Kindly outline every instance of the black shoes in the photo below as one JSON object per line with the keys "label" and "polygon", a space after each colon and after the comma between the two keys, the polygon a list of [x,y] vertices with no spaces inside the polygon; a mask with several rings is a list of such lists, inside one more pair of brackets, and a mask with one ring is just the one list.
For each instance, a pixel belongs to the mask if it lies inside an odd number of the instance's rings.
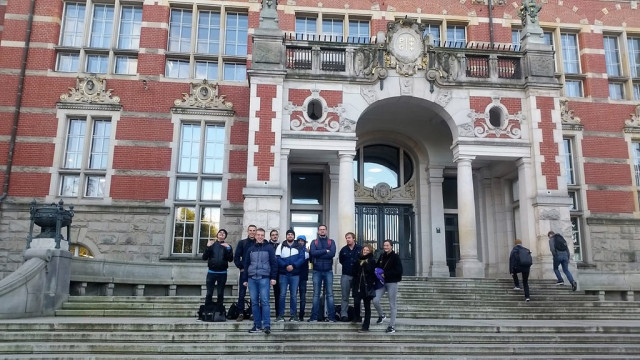
{"label": "black shoes", "polygon": [[571,285],[572,287],[572,291],[576,291],[577,289],[577,282],[575,281],[573,281]]}

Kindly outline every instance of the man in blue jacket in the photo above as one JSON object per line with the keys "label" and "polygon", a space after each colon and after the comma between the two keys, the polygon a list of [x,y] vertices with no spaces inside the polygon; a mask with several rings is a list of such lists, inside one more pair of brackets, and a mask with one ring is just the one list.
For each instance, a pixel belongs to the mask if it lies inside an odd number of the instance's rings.
{"label": "man in blue jacket", "polygon": [[319,225],[317,238],[311,242],[310,249],[310,256],[313,266],[313,273],[312,277],[313,283],[313,298],[312,313],[309,322],[313,322],[317,321],[320,302],[320,297],[322,286],[325,287],[328,318],[330,322],[335,322],[334,300],[333,293],[333,273],[332,269],[333,261],[336,251],[336,246],[334,241],[327,237],[327,229],[326,225]]}
{"label": "man in blue jacket", "polygon": [[[358,260],[363,247],[355,243],[355,235],[352,231],[345,234],[346,245],[339,251],[339,261],[342,266],[342,272],[340,281],[341,289],[341,321],[345,322],[349,321],[348,314],[349,298],[351,297],[351,293],[353,278],[353,269],[354,265]],[[359,313],[355,316],[358,317]]]}
{"label": "man in blue jacket", "polygon": [[299,276],[301,268],[305,262],[305,255],[304,250],[301,250],[299,244],[295,239],[295,233],[292,229],[286,231],[286,240],[281,243],[276,250],[276,257],[278,261],[279,274],[280,296],[278,304],[279,308],[278,314],[280,314],[276,321],[284,321],[284,316],[287,288],[288,286],[290,293],[290,316],[289,321],[295,321],[299,318],[296,313],[297,307],[297,292],[299,281]]}
{"label": "man in blue jacket", "polygon": [[270,293],[270,287],[276,283],[276,278],[278,271],[277,261],[275,255],[275,251],[272,245],[264,241],[265,237],[265,230],[259,227],[255,234],[256,243],[248,249],[245,256],[244,263],[244,270],[241,274],[242,285],[249,287],[250,294],[252,305],[252,312],[254,319],[254,327],[248,332],[255,333],[264,331],[265,334],[270,334],[271,330],[270,325],[270,307],[269,303]]}

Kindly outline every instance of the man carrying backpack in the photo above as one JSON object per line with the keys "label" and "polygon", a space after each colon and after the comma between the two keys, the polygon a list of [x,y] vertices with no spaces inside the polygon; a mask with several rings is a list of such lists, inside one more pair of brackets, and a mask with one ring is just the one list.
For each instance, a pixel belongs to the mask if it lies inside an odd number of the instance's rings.
{"label": "man carrying backpack", "polygon": [[514,290],[520,290],[519,284],[518,273],[522,273],[522,279],[524,290],[525,301],[530,302],[530,294],[528,280],[531,264],[532,266],[532,258],[530,250],[522,246],[522,242],[519,238],[515,240],[515,245],[511,251],[509,261],[509,269],[514,281]]}
{"label": "man carrying backpack", "polygon": [[569,270],[569,266],[570,252],[565,239],[559,234],[554,233],[552,230],[548,232],[550,250],[553,256],[553,269],[557,279],[556,285],[564,285],[564,281],[558,268],[559,265],[561,265],[564,273],[572,287],[573,292],[577,290],[577,283]]}

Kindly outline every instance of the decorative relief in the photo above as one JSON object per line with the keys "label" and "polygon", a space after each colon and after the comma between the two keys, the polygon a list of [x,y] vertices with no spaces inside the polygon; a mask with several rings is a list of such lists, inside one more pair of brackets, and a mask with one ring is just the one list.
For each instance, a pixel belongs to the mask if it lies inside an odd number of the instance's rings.
{"label": "decorative relief", "polygon": [[[521,138],[521,123],[525,118],[521,111],[513,115],[509,114],[505,106],[500,101],[500,97],[494,97],[492,103],[487,106],[484,113],[478,113],[474,111],[470,111],[468,115],[472,122],[458,126],[459,131],[463,125],[465,130],[468,130],[468,125],[473,124],[473,134],[477,137],[486,138],[484,137],[493,136],[499,139],[503,135],[513,139],[517,139]],[[497,106],[502,112],[502,118],[500,122],[500,126],[494,126],[490,121],[490,109]]]}
{"label": "decorative relief", "polygon": [[388,24],[387,35],[388,52],[385,57],[385,66],[389,68],[394,68],[399,75],[408,76],[414,75],[417,70],[425,70],[427,67],[427,58],[424,53],[427,46],[428,38],[422,39],[426,24],[418,24],[416,20],[404,19]]}
{"label": "decorative relief", "polygon": [[575,116],[573,110],[569,110],[568,105],[568,100],[566,99],[561,99],[560,101],[561,119],[563,123],[575,124],[579,124],[581,123],[581,119],[579,117]]}
{"label": "decorative relief", "polygon": [[397,188],[391,188],[389,184],[384,183],[380,183],[371,188],[366,187],[357,182],[354,183],[355,198],[359,201],[381,202],[385,203],[397,201],[411,201],[415,200],[415,183],[414,179],[412,179],[402,186]]}
{"label": "decorative relief", "polygon": [[203,109],[212,110],[232,110],[233,104],[223,99],[227,96],[218,94],[218,84],[211,84],[205,79],[199,83],[191,83],[190,86],[191,87],[190,94],[183,93],[183,99],[177,99],[173,102],[175,106],[181,108]]}
{"label": "decorative relief", "polygon": [[377,99],[377,95],[376,90],[372,87],[366,86],[362,86],[360,87],[361,91],[361,94],[367,103],[371,104],[378,100]]}
{"label": "decorative relief", "polygon": [[64,103],[77,103],[94,104],[115,105],[119,105],[121,99],[117,96],[112,96],[113,89],[106,89],[106,79],[92,75],[82,78],[78,77],[76,80],[76,88],[69,88],[69,93],[60,95],[60,101]]}
{"label": "decorative relief", "polygon": [[[330,132],[355,132],[355,121],[344,117],[346,110],[342,104],[332,107],[328,107],[325,99],[320,96],[320,90],[314,88],[311,92],[311,96],[307,97],[301,106],[295,105],[290,101],[284,108],[290,116],[290,129],[296,131],[301,131],[307,127],[311,127],[314,131],[318,129],[324,129]],[[312,100],[318,100],[322,106],[322,116],[316,120],[310,118],[307,112],[307,107]]]}
{"label": "decorative relief", "polygon": [[413,93],[413,88],[414,82],[413,78],[405,77],[401,77],[400,79],[399,77],[400,85],[400,89],[401,95],[412,95]]}
{"label": "decorative relief", "polygon": [[437,104],[438,104],[444,108],[445,108],[452,99],[452,92],[450,91],[442,91],[438,96],[436,100]]}
{"label": "decorative relief", "polygon": [[630,114],[631,118],[626,120],[625,123],[624,131],[627,132],[640,133],[640,105],[637,105],[635,109],[635,114]]}

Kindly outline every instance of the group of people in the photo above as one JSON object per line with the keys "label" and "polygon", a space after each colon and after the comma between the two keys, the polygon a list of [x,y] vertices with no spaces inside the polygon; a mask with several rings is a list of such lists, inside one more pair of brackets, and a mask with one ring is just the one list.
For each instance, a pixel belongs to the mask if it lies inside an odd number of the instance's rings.
{"label": "group of people", "polygon": [[[296,236],[293,230],[286,230],[286,240],[278,244],[278,230],[271,230],[269,242],[265,240],[265,230],[250,224],[247,229],[248,236],[238,243],[235,254],[230,244],[226,243],[227,231],[220,228],[216,238],[208,242],[202,258],[208,261],[207,287],[205,306],[213,304],[213,291],[217,288],[217,303],[223,305],[228,266],[232,260],[240,271],[240,276],[237,306],[239,311],[238,321],[243,321],[246,293],[248,287],[251,301],[251,311],[254,323],[249,333],[271,333],[270,304],[270,288],[274,288],[274,301],[277,322],[285,321],[286,294],[289,290],[289,321],[303,321],[305,316],[306,295],[310,261],[312,265],[313,301],[309,322],[315,322],[324,317],[321,307],[326,304],[327,322],[348,321],[349,298],[354,298],[354,309],[352,323],[362,323],[361,331],[369,331],[372,301],[378,313],[377,325],[387,320],[380,304],[381,297],[387,292],[391,311],[387,333],[395,333],[398,283],[402,278],[403,269],[399,256],[394,252],[391,240],[384,240],[383,251],[378,260],[374,260],[374,248],[370,245],[361,246],[355,243],[355,233],[349,232],[345,235],[346,245],[339,251],[339,261],[342,266],[342,273],[340,282],[342,295],[340,319],[335,318],[333,289],[333,260],[336,254],[336,242],[327,236],[327,227],[321,224],[317,229],[317,237],[307,247],[307,238],[303,235]],[[361,316],[361,304],[364,304],[364,321]]]}
{"label": "group of people", "polygon": [[[559,270],[560,265],[573,291],[577,291],[577,283],[574,279],[569,269],[570,253],[567,243],[563,236],[550,230],[547,235],[549,239],[549,246],[553,259],[553,270],[557,280],[556,285],[564,285],[564,281]],[[522,241],[516,238],[515,245],[511,251],[509,259],[509,267],[514,283],[514,290],[521,290],[517,273],[521,273],[525,299],[526,303],[530,301],[530,292],[528,280],[531,264],[530,260],[526,262],[522,260],[523,250],[530,253],[530,251],[522,246]]]}

